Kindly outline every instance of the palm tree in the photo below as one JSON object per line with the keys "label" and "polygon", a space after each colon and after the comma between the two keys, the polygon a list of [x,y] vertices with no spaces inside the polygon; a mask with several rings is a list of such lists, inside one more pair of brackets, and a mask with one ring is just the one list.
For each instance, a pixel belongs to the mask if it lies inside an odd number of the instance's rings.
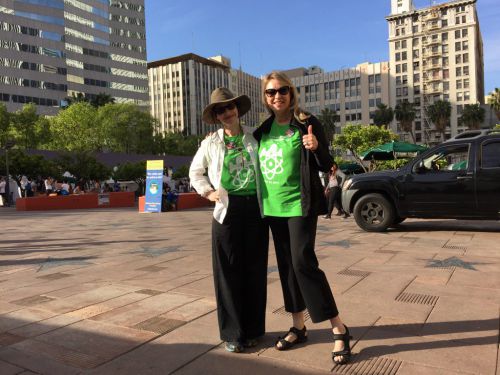
{"label": "palm tree", "polygon": [[392,108],[382,103],[381,103],[377,105],[377,110],[375,110],[374,119],[374,123],[375,125],[380,127],[384,125],[388,126],[392,121],[394,117],[394,113]]}
{"label": "palm tree", "polygon": [[335,123],[339,121],[339,117],[336,112],[335,110],[331,110],[330,108],[325,108],[321,110],[321,114],[318,117],[323,126],[324,127],[329,144],[331,144],[332,143],[335,132]]}
{"label": "palm tree", "polygon": [[474,130],[479,129],[482,122],[484,122],[485,116],[485,109],[478,104],[468,104],[465,105],[461,116],[459,120],[460,123],[468,127],[468,129]]}
{"label": "palm tree", "polygon": [[500,90],[499,88],[495,88],[494,92],[490,92],[490,97],[488,101],[488,103],[495,112],[498,119],[500,120]]}
{"label": "palm tree", "polygon": [[443,138],[443,142],[445,139],[445,134],[446,128],[449,123],[451,115],[451,105],[448,101],[438,100],[433,104],[428,107],[426,111],[430,119],[435,126],[436,130],[441,133]]}
{"label": "palm tree", "polygon": [[413,130],[413,122],[415,118],[416,114],[414,104],[409,102],[404,101],[397,105],[394,112],[397,121],[399,121],[402,129],[404,132],[408,132],[411,136],[414,143],[415,143],[415,138]]}

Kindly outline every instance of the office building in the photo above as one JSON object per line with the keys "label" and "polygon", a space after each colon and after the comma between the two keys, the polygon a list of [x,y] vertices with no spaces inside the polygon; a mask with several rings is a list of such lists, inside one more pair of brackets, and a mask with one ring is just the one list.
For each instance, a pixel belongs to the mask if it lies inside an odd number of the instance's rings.
{"label": "office building", "polygon": [[67,97],[81,93],[91,99],[102,92],[113,97],[117,103],[131,102],[143,106],[148,106],[148,92],[144,0],[0,0],[0,100],[6,104],[9,111],[19,110],[25,103],[35,103],[42,114],[56,114]]}
{"label": "office building", "polygon": [[328,108],[335,111],[339,117],[339,121],[336,133],[340,133],[341,127],[349,123],[358,124],[372,124],[374,113],[378,104],[389,104],[389,62],[371,63],[366,62],[353,67],[325,73],[321,68],[315,66],[308,69],[298,68],[285,71],[297,88],[300,97],[299,104],[305,110],[319,116],[323,108]]}
{"label": "office building", "polygon": [[206,58],[191,53],[148,63],[148,67],[151,113],[159,122],[161,132],[179,132],[186,135],[203,135],[218,128],[218,125],[209,125],[202,122],[202,113],[205,106],[209,104],[211,92],[217,87],[227,87],[236,95],[247,94],[252,102],[252,108],[242,119],[242,124],[253,126],[259,123],[260,113],[264,111],[260,93],[260,79],[252,76],[240,70],[231,69],[231,62],[227,57],[221,56]]}
{"label": "office building", "polygon": [[[408,101],[416,104],[417,116],[414,122],[414,132],[417,143],[435,143],[443,140],[428,117],[427,108],[438,100],[450,101],[452,107],[450,125],[446,132],[447,139],[465,130],[459,123],[459,118],[466,104],[484,103],[484,78],[483,45],[476,8],[476,0],[460,0],[448,2],[420,9],[415,8],[412,0],[391,0],[391,15],[386,17],[389,27],[389,43],[391,72],[390,87],[391,107],[395,108],[399,102]],[[393,130],[401,133],[400,125],[393,121]],[[409,134],[403,134],[403,138],[411,140]]]}

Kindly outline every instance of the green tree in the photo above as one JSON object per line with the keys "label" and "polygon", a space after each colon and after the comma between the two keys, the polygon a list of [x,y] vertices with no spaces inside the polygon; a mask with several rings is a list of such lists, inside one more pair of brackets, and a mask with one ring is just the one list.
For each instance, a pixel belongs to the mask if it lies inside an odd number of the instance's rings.
{"label": "green tree", "polygon": [[90,100],[90,104],[97,108],[97,107],[101,107],[106,105],[107,104],[114,104],[115,100],[112,96],[105,93],[100,93],[96,95]]}
{"label": "green tree", "polygon": [[88,151],[78,151],[74,152],[68,152],[62,153],[59,157],[54,160],[55,164],[61,172],[61,173],[68,172],[74,176],[76,180],[86,182],[92,180],[97,180],[99,181],[108,179],[111,174],[110,169],[100,162]]}
{"label": "green tree", "polygon": [[500,120],[500,89],[496,87],[494,91],[490,93],[490,99],[489,97],[488,103],[495,112],[498,119]]}
{"label": "green tree", "polygon": [[189,176],[189,166],[185,165],[184,165],[180,167],[172,174],[173,179],[179,179],[184,178]]}
{"label": "green tree", "polygon": [[7,109],[5,105],[6,104],[0,103],[0,147],[3,147],[7,138],[8,138],[8,133],[10,126],[10,114],[7,110]]}
{"label": "green tree", "polygon": [[398,136],[389,130],[382,127],[367,125],[346,125],[343,129],[341,134],[336,136],[334,143],[335,146],[345,152],[348,151],[352,154],[358,164],[360,164],[365,171],[368,171],[361,159],[360,154],[361,154],[371,148],[397,139]]}
{"label": "green tree", "polygon": [[187,156],[193,156],[196,152],[202,139],[201,137],[193,136],[185,136],[180,133],[166,133],[164,134],[159,134],[155,136],[155,145],[154,149],[156,154],[165,154]]}
{"label": "green tree", "polygon": [[389,126],[389,124],[393,121],[394,115],[393,109],[382,103],[378,104],[374,114],[374,123],[375,125],[380,127],[386,125],[384,126]]}
{"label": "green tree", "polygon": [[328,108],[323,108],[318,118],[323,126],[328,140],[330,145],[332,143],[336,131],[335,127],[335,123],[339,121],[339,117],[335,111]]}
{"label": "green tree", "polygon": [[464,125],[468,127],[468,129],[475,130],[479,129],[482,122],[484,122],[485,116],[485,110],[478,104],[468,104],[464,106],[464,108],[461,117],[459,118],[459,122]]}
{"label": "green tree", "polygon": [[126,163],[118,166],[112,175],[114,180],[130,181],[131,180],[136,182],[138,186],[137,194],[143,195],[146,177],[146,161],[141,161],[134,163]]}
{"label": "green tree", "polygon": [[17,111],[10,116],[12,133],[18,147],[26,149],[35,149],[38,143],[36,128],[36,124],[40,118],[39,117],[36,112],[36,106],[32,103],[23,105],[22,109]]}
{"label": "green tree", "polygon": [[434,125],[436,129],[442,136],[442,140],[445,141],[445,136],[446,128],[449,123],[451,115],[451,105],[448,101],[438,100],[427,108],[427,114]]}
{"label": "green tree", "polygon": [[[59,177],[60,172],[55,164],[51,161],[46,159],[40,155],[28,155],[25,150],[17,149],[13,149],[9,151],[9,172],[11,176],[16,182],[19,187],[21,187],[21,181],[22,175],[32,179],[40,176],[45,177],[50,176]],[[5,173],[5,163],[0,163],[0,175]]]}
{"label": "green tree", "polygon": [[415,138],[413,130],[413,122],[415,118],[416,114],[414,104],[409,102],[404,101],[397,105],[394,112],[396,119],[400,124],[403,131],[409,133],[410,133],[413,142],[415,143]]}
{"label": "green tree", "polygon": [[98,121],[97,111],[95,107],[86,102],[78,102],[61,111],[51,120],[50,129],[52,136],[51,147],[56,150],[79,151],[98,151],[102,149],[103,141],[102,136],[101,127]]}
{"label": "green tree", "polygon": [[155,146],[154,132],[156,125],[155,119],[148,113],[140,109],[137,105],[125,103],[123,104],[108,104],[98,109],[98,122],[102,127],[102,139],[105,148],[115,152],[134,153],[152,153]]}

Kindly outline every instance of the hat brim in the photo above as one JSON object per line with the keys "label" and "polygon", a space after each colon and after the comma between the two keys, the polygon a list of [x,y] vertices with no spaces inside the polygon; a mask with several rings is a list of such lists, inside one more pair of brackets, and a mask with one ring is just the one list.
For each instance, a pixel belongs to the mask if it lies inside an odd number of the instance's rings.
{"label": "hat brim", "polygon": [[250,98],[246,95],[240,95],[240,96],[226,100],[213,103],[209,104],[204,110],[202,115],[202,119],[205,123],[213,125],[218,123],[218,122],[213,112],[213,109],[216,105],[233,102],[235,103],[238,109],[238,116],[241,117],[249,111],[251,107],[251,102]]}

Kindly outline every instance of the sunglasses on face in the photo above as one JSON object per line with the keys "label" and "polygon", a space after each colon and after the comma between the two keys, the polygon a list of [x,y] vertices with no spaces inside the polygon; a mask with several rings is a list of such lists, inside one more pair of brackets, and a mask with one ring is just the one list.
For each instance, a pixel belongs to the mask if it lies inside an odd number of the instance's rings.
{"label": "sunglasses on face", "polygon": [[288,86],[283,86],[278,89],[277,89],[272,88],[264,90],[267,97],[273,97],[278,93],[283,96],[288,94],[290,91],[290,87]]}
{"label": "sunglasses on face", "polygon": [[224,114],[226,110],[232,110],[236,107],[235,103],[231,102],[224,106],[220,106],[214,107],[213,111],[215,115],[220,115]]}

